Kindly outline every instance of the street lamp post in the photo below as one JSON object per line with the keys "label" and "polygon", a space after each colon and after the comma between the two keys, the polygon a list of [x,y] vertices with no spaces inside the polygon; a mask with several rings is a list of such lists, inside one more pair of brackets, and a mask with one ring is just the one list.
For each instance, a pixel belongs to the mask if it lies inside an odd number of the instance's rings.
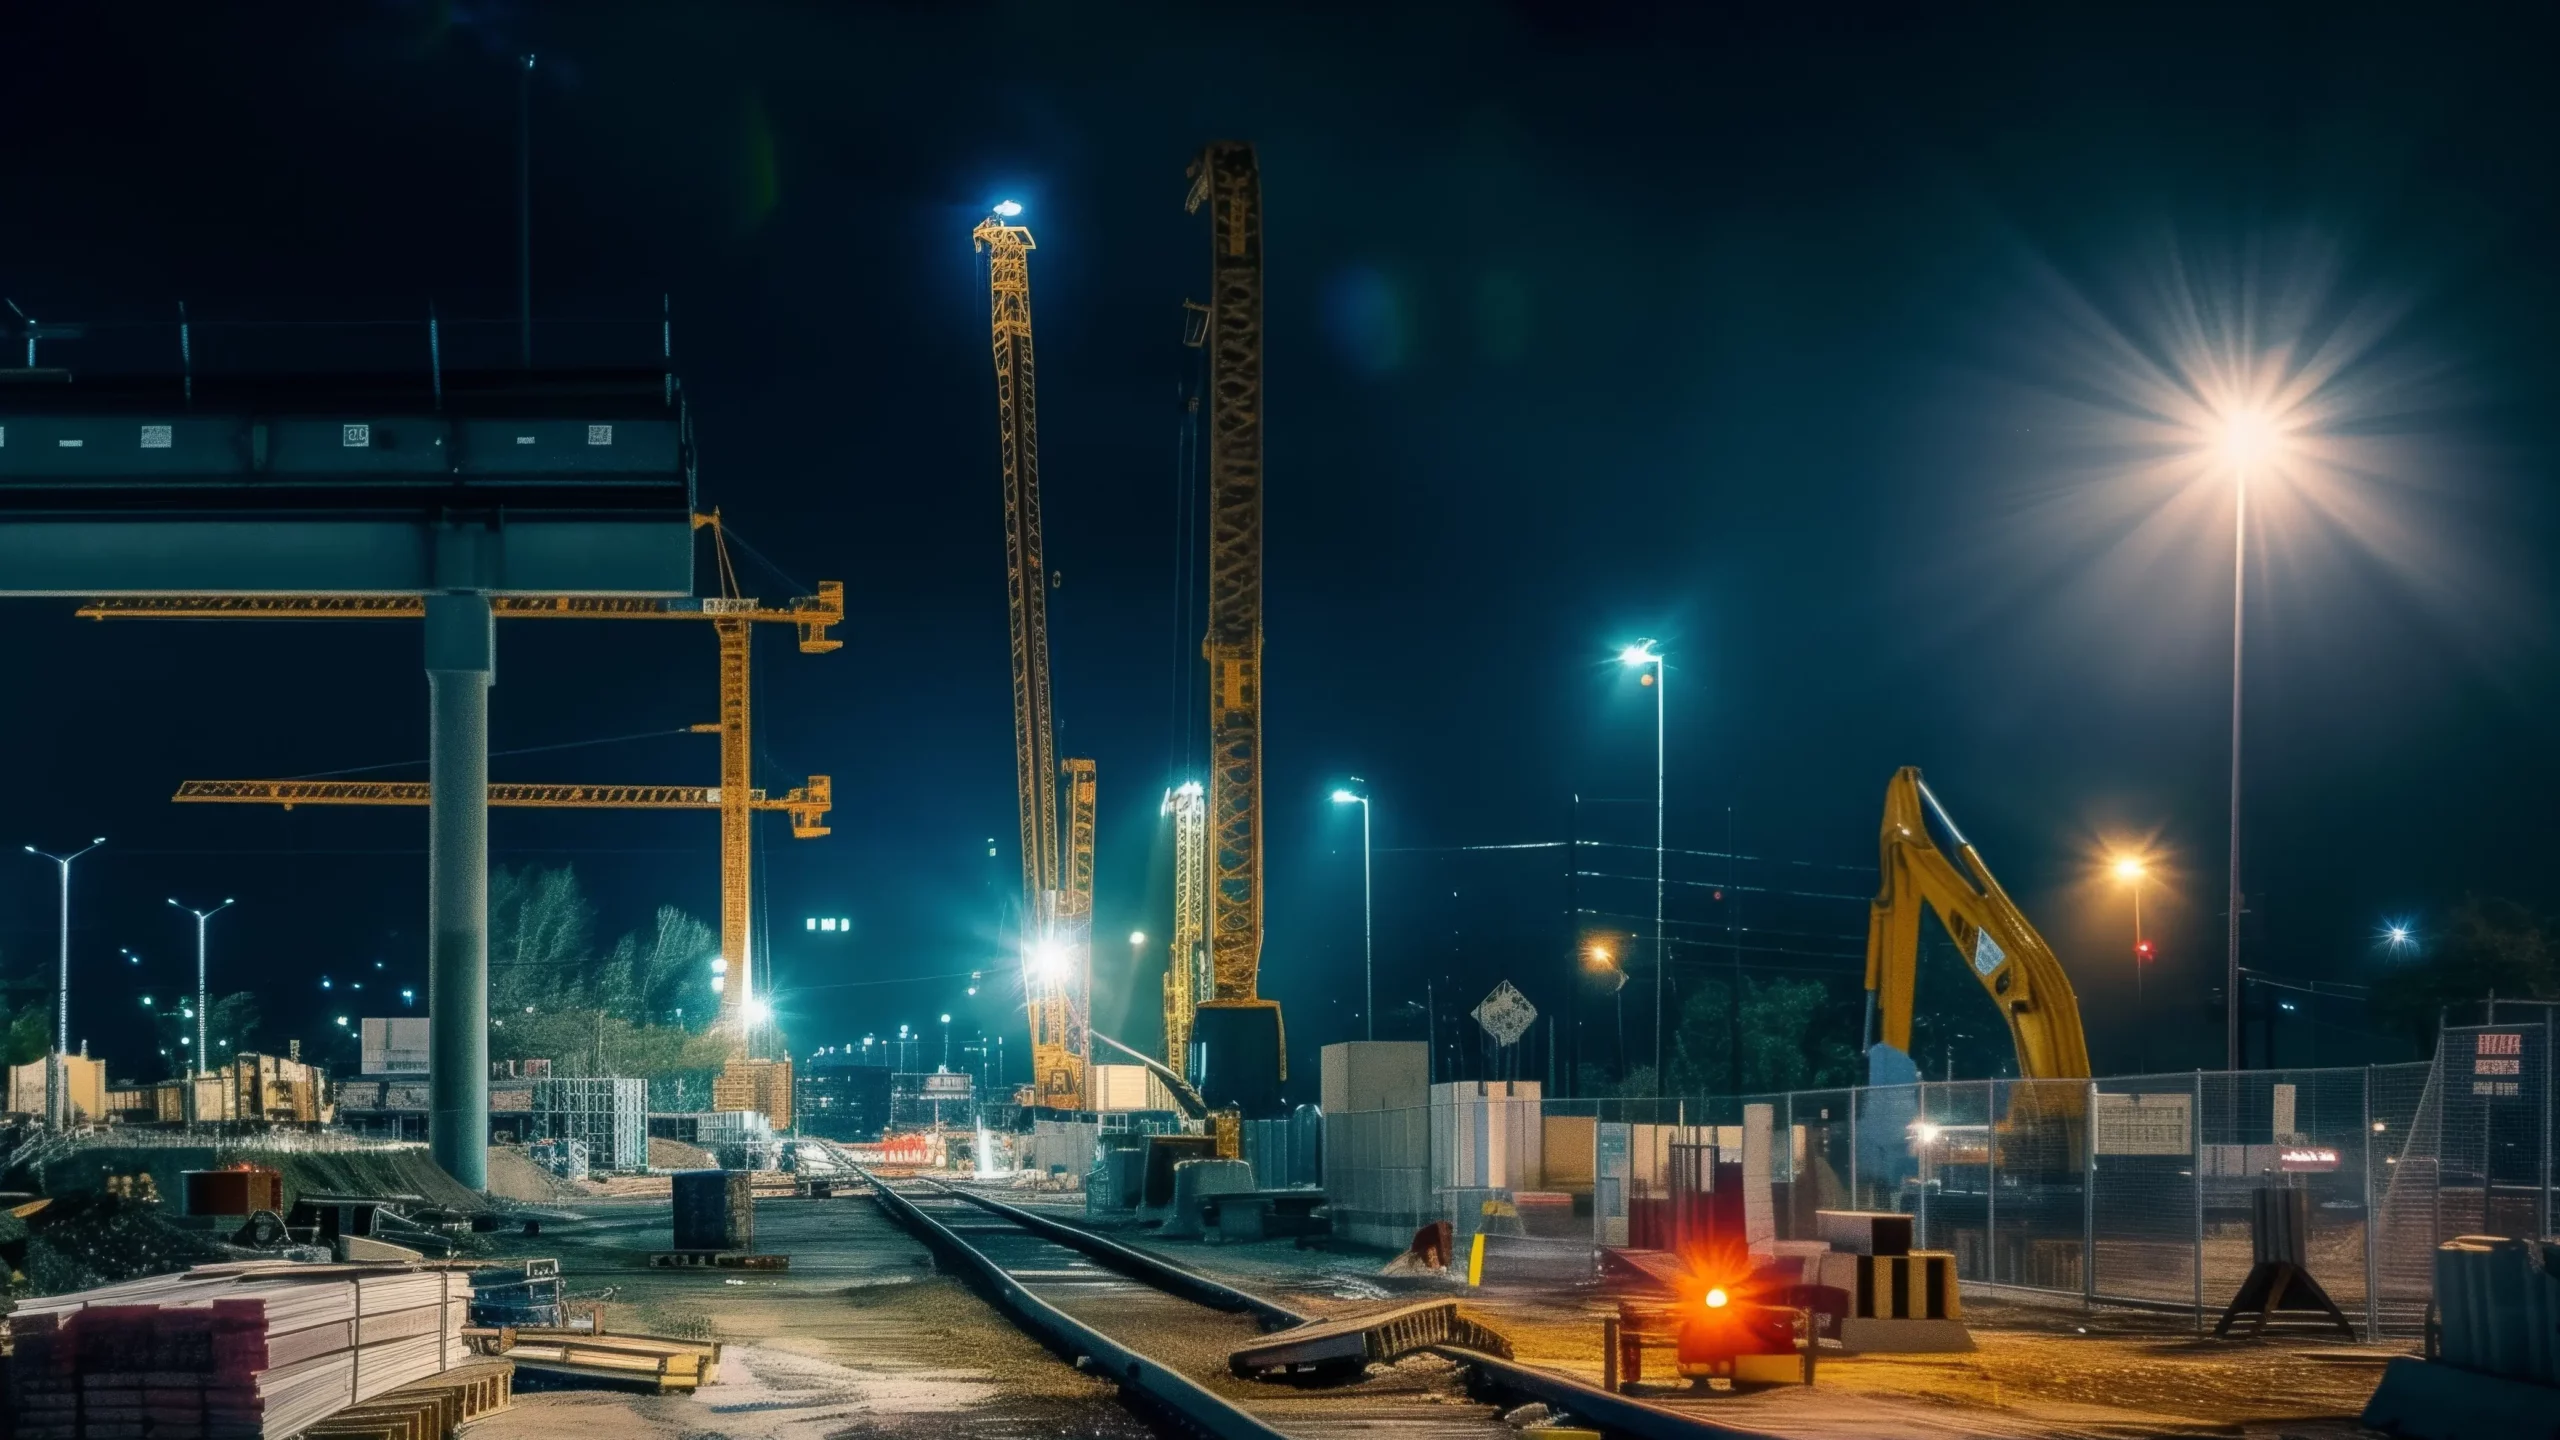
{"label": "street lamp post", "polygon": [[210,918],[235,903],[232,898],[226,898],[218,905],[202,911],[187,907],[171,896],[166,903],[196,917],[198,980],[196,1009],[197,1031],[195,1053],[196,1074],[211,1069],[206,1039],[208,1006],[207,968],[207,925]]}
{"label": "street lamp post", "polygon": [[57,863],[60,881],[57,1010],[57,1037],[48,1072],[48,1119],[58,1127],[68,1128],[71,1108],[67,1085],[66,1058],[68,1054],[68,1006],[67,1002],[70,876],[72,862],[104,844],[104,837],[96,837],[88,846],[66,855],[55,855],[26,846],[26,852]]}
{"label": "street lamp post", "polygon": [[1665,664],[1654,640],[1646,639],[1624,648],[1619,659],[1630,667],[1651,667],[1644,680],[1655,690],[1657,704],[1656,869],[1654,931],[1655,986],[1653,1063],[1656,1097],[1665,1093],[1663,1062],[1664,1011],[1667,964],[1664,929],[1665,870],[1664,866],[1665,774]]}
{"label": "street lamp post", "polygon": [[1620,1079],[1624,1080],[1626,1069],[1623,1006],[1623,993],[1628,977],[1607,948],[1594,945],[1589,951],[1587,963],[1595,970],[1605,971],[1613,977],[1612,995],[1615,1018],[1615,1060]]}
{"label": "street lamp post", "polygon": [[2243,657],[2248,479],[2280,448],[2282,438],[2275,424],[2262,412],[2241,408],[2222,417],[2219,442],[2222,455],[2231,467],[2234,484],[2234,538],[2232,659],[2226,949],[2226,1068],[2235,1071],[2241,1067],[2240,937],[2242,904],[2240,839],[2242,779]]}
{"label": "street lamp post", "polygon": [[[1361,807],[1363,847],[1364,993],[1363,1010],[1365,1039],[1374,1041],[1374,985],[1371,799],[1367,793],[1341,788],[1333,792],[1332,799],[1335,804],[1357,804]],[[1354,776],[1354,784],[1366,784]]]}
{"label": "street lamp post", "polygon": [[2147,865],[2140,858],[2124,857],[2113,862],[2112,871],[2116,879],[2131,887],[2137,1008],[2138,1069],[2147,1072],[2147,1014],[2144,1002],[2144,969],[2149,958],[2149,946],[2144,937],[2141,909],[2142,884],[2147,877]]}

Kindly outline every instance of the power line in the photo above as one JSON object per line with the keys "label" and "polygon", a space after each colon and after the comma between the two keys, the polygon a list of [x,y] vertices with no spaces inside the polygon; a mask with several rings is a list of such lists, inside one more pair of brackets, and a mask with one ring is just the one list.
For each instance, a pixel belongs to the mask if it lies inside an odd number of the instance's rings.
{"label": "power line", "polygon": [[[1674,879],[1665,878],[1665,884],[1689,888],[1729,891],[1739,894],[1755,894],[1847,902],[1863,905],[1872,903],[1870,896],[1778,889],[1762,886],[1728,884],[1724,882]],[[1574,872],[1578,878],[1614,880],[1638,883],[1651,884],[1654,877],[1624,875],[1607,872],[1582,870]]]}
{"label": "power line", "polygon": [[[1785,860],[1717,851],[1666,846],[1666,853],[1706,858],[1734,860],[1799,868],[1833,869],[1863,874],[1875,874],[1874,867],[1798,860]],[[1573,843],[1582,846],[1634,850],[1650,853],[1655,847],[1625,842],[1611,842],[1592,839],[1580,839]]]}
{"label": "power line", "polygon": [[724,520],[720,527],[722,538],[736,546],[762,565],[777,578],[781,579],[795,594],[806,595],[814,593],[814,588],[797,579],[765,555]]}
{"label": "power line", "polygon": [[[491,759],[596,746],[694,733],[689,726],[664,729],[611,737],[604,737],[490,752]],[[407,761],[383,763],[284,777],[289,780],[312,780],[418,766],[429,763],[424,757]]]}

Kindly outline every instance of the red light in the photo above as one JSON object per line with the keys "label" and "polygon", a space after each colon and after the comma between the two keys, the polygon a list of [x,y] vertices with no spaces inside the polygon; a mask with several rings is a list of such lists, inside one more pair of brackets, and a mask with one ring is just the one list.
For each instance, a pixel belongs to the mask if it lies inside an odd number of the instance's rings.
{"label": "red light", "polygon": [[2144,961],[2150,961],[2154,956],[2154,948],[2152,943],[2146,940],[2138,943],[2135,948],[2138,959]]}

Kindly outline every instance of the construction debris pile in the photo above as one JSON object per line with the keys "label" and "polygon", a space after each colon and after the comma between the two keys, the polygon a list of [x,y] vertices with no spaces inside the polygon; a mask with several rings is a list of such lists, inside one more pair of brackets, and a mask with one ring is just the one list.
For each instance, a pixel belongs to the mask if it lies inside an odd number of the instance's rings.
{"label": "construction debris pile", "polygon": [[170,1224],[157,1204],[102,1193],[59,1198],[21,1219],[0,1211],[0,1264],[6,1264],[11,1294],[54,1295],[181,1270],[193,1265],[236,1258],[237,1253],[212,1235]]}
{"label": "construction debris pile", "polygon": [[90,1440],[94,1437],[168,1436],[176,1440],[278,1440],[304,1432],[334,1414],[474,1360],[463,1335],[472,1291],[462,1272],[391,1266],[313,1266],[243,1261],[25,1303],[10,1319],[9,1402],[19,1440]]}

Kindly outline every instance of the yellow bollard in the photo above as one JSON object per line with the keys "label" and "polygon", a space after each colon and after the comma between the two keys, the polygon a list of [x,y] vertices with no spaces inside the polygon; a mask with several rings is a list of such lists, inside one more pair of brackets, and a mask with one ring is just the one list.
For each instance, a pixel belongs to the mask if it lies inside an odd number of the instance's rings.
{"label": "yellow bollard", "polygon": [[1468,1286],[1479,1287],[1481,1283],[1485,1246],[1485,1235],[1480,1231],[1471,1238],[1470,1252],[1468,1264]]}

